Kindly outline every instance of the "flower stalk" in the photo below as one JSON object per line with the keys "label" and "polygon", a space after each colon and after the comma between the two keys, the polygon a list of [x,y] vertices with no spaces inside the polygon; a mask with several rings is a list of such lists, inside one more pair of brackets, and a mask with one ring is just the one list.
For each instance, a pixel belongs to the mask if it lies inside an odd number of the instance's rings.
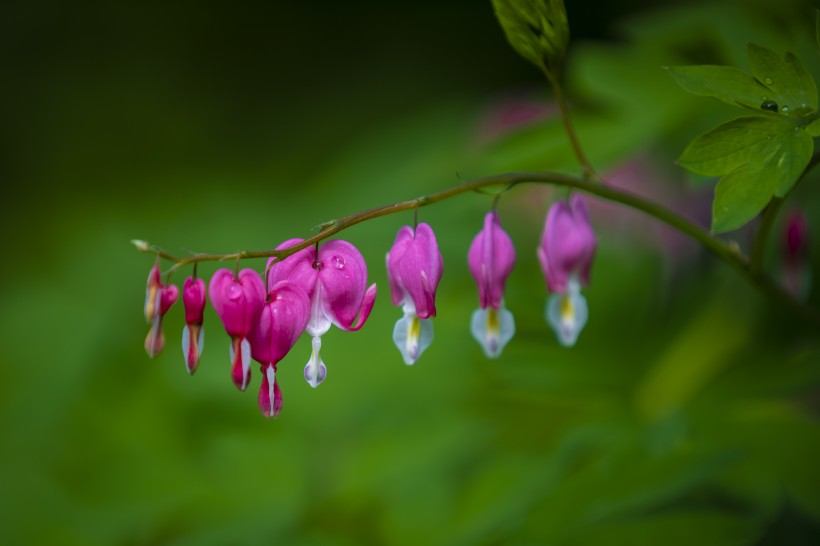
{"label": "flower stalk", "polygon": [[137,240],[131,241],[139,251],[153,254],[174,264],[165,273],[171,273],[181,267],[194,263],[274,257],[280,260],[357,224],[377,218],[434,204],[466,193],[500,186],[505,191],[521,184],[542,184],[568,188],[584,192],[640,211],[692,238],[722,261],[734,269],[764,293],[817,327],[820,323],[820,312],[796,300],[765,272],[751,267],[749,259],[738,251],[737,247],[715,236],[707,229],[659,203],[633,193],[578,176],[551,172],[511,172],[476,178],[434,193],[366,210],[321,224],[319,233],[287,248],[261,251],[243,251],[225,254],[199,253],[184,257],[174,255],[145,241]]}

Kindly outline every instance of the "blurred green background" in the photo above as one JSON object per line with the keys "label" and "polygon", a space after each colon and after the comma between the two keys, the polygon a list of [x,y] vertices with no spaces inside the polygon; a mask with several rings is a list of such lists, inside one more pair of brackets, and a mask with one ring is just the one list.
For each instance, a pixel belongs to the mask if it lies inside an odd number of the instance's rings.
{"label": "blurred green background", "polygon": [[[743,279],[681,237],[638,215],[590,198],[600,248],[587,296],[591,318],[575,349],[560,348],[542,318],[546,287],[534,256],[552,190],[520,186],[501,200],[499,213],[519,252],[505,299],[519,330],[499,360],[486,361],[467,329],[478,295],[466,268],[466,253],[492,198],[470,194],[420,211],[420,218],[436,228],[446,267],[439,289],[435,342],[414,367],[406,368],[389,337],[401,311],[390,305],[383,260],[397,229],[413,215],[380,218],[343,233],[362,250],[380,294],[368,324],[358,334],[333,330],[323,338],[329,379],[314,391],[301,378],[310,343],[303,338],[279,367],[285,405],[278,421],[266,421],[256,409],[257,373],[248,393],[238,393],[229,380],[228,338],[210,308],[205,317],[205,352],[195,377],[186,374],[179,345],[184,319],[180,304],[165,317],[166,351],[153,361],[144,352],[143,288],[153,258],[135,251],[128,240],[142,238],[177,254],[272,248],[286,238],[308,235],[322,221],[457,184],[459,180],[501,171],[531,169],[577,171],[545,84],[506,44],[488,2],[362,2],[273,3],[13,2],[2,7],[4,187],[0,213],[5,254],[0,287],[3,364],[0,369],[0,544],[293,544],[806,545],[820,543],[820,335],[755,292]],[[810,2],[596,2],[568,1],[573,38],[565,76],[581,138],[594,164],[616,184],[651,196],[708,224],[710,184],[676,168],[673,161],[691,138],[740,110],[683,93],[660,68],[677,64],[735,64],[746,69],[745,42],[794,51],[820,77]],[[807,178],[785,208],[801,207],[809,217],[813,272],[820,271],[820,179]],[[781,238],[774,237],[767,267],[779,276]],[[746,249],[750,232],[728,234]]]}

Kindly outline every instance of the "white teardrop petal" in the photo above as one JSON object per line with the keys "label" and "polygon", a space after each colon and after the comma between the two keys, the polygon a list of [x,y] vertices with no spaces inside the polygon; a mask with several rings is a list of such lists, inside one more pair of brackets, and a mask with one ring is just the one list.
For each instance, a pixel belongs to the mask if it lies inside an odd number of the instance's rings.
{"label": "white teardrop petal", "polygon": [[588,310],[585,298],[579,292],[570,291],[564,294],[552,294],[548,300],[546,310],[546,320],[555,332],[558,340],[564,347],[571,347],[575,344],[580,333],[588,320]]}

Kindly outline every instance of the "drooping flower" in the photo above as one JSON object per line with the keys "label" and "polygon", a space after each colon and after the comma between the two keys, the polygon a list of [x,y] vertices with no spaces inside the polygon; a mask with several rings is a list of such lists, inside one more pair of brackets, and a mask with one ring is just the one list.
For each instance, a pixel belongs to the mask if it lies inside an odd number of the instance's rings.
{"label": "drooping flower", "polygon": [[596,241],[585,203],[578,194],[573,194],[569,201],[560,200],[555,202],[550,209],[546,221],[541,243],[537,250],[538,258],[545,276],[548,289],[552,293],[548,300],[546,310],[546,319],[555,332],[560,343],[568,348],[574,345],[588,318],[588,310],[585,298],[580,293],[581,287],[588,285],[590,272],[596,247]]}
{"label": "drooping flower", "polygon": [[193,374],[197,368],[204,344],[203,313],[206,302],[206,288],[204,280],[200,278],[187,277],[183,286],[183,299],[186,325],[183,330],[182,341],[182,348],[186,363],[186,367],[189,374]]}
{"label": "drooping flower", "polygon": [[268,293],[266,302],[254,327],[251,331],[249,339],[253,359],[260,363],[260,370],[263,376],[258,398],[259,408],[265,417],[275,417],[279,414],[282,404],[282,395],[276,378],[277,364],[291,349],[307,325],[310,315],[311,304],[307,294],[298,284],[285,280],[275,284]]}
{"label": "drooping flower", "polygon": [[250,380],[250,370],[251,348],[247,338],[259,318],[266,295],[265,287],[259,275],[253,269],[243,269],[236,277],[233,271],[226,269],[219,269],[212,277],[209,286],[209,297],[216,312],[232,339],[230,354],[232,365],[232,380],[237,387],[244,392]]}
{"label": "drooping flower", "polygon": [[397,306],[402,305],[404,316],[395,323],[393,339],[407,365],[413,365],[433,340],[433,327],[430,318],[436,316],[435,298],[437,287],[443,272],[443,262],[434,232],[428,224],[420,223],[415,230],[406,225],[400,229],[392,246],[386,257],[387,273],[390,286],[392,303]]}
{"label": "drooping flower", "polygon": [[471,332],[488,357],[494,358],[498,356],[514,334],[515,325],[512,313],[505,308],[503,300],[505,283],[515,264],[515,252],[511,239],[501,226],[497,214],[493,211],[485,216],[483,229],[474,238],[468,253],[468,263],[470,271],[479,289],[480,308],[473,313],[471,321]]}
{"label": "drooping flower", "polygon": [[[312,338],[312,352],[304,371],[305,380],[314,388],[324,381],[327,371],[326,366],[320,357],[321,337],[334,325],[345,331],[357,331],[364,325],[374,305],[376,294],[376,283],[367,287],[367,266],[361,253],[351,243],[341,240],[334,240],[321,245],[317,253],[313,246],[307,247],[282,260],[271,258],[268,262],[268,285],[269,290],[285,279],[301,287],[310,299],[310,315],[305,330]],[[277,249],[289,248],[303,239],[291,239],[279,245]]]}
{"label": "drooping flower", "polygon": [[159,268],[155,265],[150,270],[147,282],[144,312],[146,321],[152,325],[145,341],[145,348],[148,355],[153,358],[163,350],[165,341],[162,329],[162,323],[163,317],[178,298],[178,288],[174,285],[164,285],[161,281]]}

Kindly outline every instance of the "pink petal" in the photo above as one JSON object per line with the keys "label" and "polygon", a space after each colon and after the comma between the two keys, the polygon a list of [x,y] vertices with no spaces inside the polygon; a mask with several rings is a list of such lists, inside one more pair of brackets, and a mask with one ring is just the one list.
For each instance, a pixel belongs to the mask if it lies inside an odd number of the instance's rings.
{"label": "pink petal", "polygon": [[[281,281],[288,280],[301,286],[308,296],[312,296],[318,273],[313,266],[315,259],[315,250],[313,246],[309,246],[289,256],[282,261],[275,258],[270,258],[267,263],[267,286],[268,290]],[[303,241],[303,239],[295,238],[286,241],[277,246],[277,250],[288,248]]]}
{"label": "pink petal", "polygon": [[481,308],[491,307],[495,309],[499,308],[502,300],[506,281],[515,264],[515,252],[511,239],[501,227],[496,213],[490,212],[485,217],[484,228],[477,234],[472,243],[468,255],[468,264],[472,275],[479,288],[479,296]]}
{"label": "pink petal", "polygon": [[595,236],[590,223],[585,203],[578,194],[574,194],[570,203],[562,200],[555,202],[549,210],[541,243],[542,265],[550,292],[566,293],[569,277],[574,273],[579,273],[583,284],[587,284],[596,246]]}
{"label": "pink petal", "polygon": [[414,240],[408,247],[398,264],[399,275],[402,285],[413,301],[416,308],[416,313],[419,318],[425,319],[436,315],[435,298],[438,283],[442,275],[443,263],[438,247],[435,235],[429,225],[421,222],[417,227]]}
{"label": "pink petal", "polygon": [[401,305],[405,296],[405,291],[401,281],[399,265],[408,248],[412,244],[414,237],[413,230],[408,226],[403,226],[399,231],[391,248],[386,257],[386,266],[391,295],[391,300],[394,305]]}
{"label": "pink petal", "polygon": [[243,269],[239,274],[238,279],[234,280],[232,271],[221,269],[216,272],[212,278],[209,288],[209,295],[213,306],[224,325],[228,334],[234,337],[246,337],[257,320],[265,299],[265,291],[263,282],[257,273],[251,269]]}
{"label": "pink petal", "polygon": [[160,310],[160,314],[162,315],[166,314],[172,305],[177,301],[179,293],[178,287],[175,285],[171,285],[162,288],[161,293]]}
{"label": "pink petal", "polygon": [[359,251],[350,243],[340,240],[333,240],[321,246],[319,252],[319,261],[320,265],[319,280],[322,284],[321,297],[321,308],[327,319],[341,329],[350,330],[358,314],[360,320],[357,329],[362,326],[370,309],[367,309],[365,315],[361,313],[367,285],[367,268],[365,260]]}
{"label": "pink petal", "polygon": [[281,281],[274,286],[269,295],[269,301],[264,305],[257,322],[250,335],[251,353],[253,358],[262,364],[276,364],[286,355],[296,342],[307,324],[310,314],[310,301],[304,290],[297,284],[287,281]]}
{"label": "pink petal", "polygon": [[187,324],[202,324],[203,320],[203,313],[206,302],[206,288],[204,280],[200,278],[195,279],[189,276],[184,282],[183,289],[183,302],[185,310],[185,320]]}

